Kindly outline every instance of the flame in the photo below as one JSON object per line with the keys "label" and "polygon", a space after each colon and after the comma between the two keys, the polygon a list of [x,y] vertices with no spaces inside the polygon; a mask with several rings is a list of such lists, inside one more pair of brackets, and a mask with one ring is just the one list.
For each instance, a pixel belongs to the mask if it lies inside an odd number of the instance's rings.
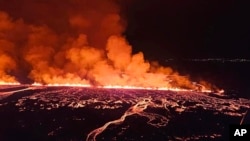
{"label": "flame", "polygon": [[49,84],[46,86],[63,86],[76,87],[91,87],[91,85],[90,85],[84,84],[86,85],[82,84],[76,84],[72,83],[74,84],[68,83],[66,84]]}
{"label": "flame", "polygon": [[[188,90],[206,92],[210,92],[214,89],[212,85],[207,83],[194,83],[186,76],[182,76],[176,71],[169,67],[161,66],[159,63],[146,60],[142,52],[132,53],[132,47],[122,34],[125,29],[124,20],[120,15],[119,5],[112,1],[86,0],[78,1],[68,0],[67,4],[73,7],[62,6],[50,1],[42,3],[36,2],[30,2],[29,5],[24,2],[19,4],[24,7],[22,14],[11,11],[0,11],[0,84],[20,84],[15,80],[21,80],[16,76],[26,76],[25,79],[30,79],[34,82],[33,86],[63,86],[86,87],[116,88],[131,89],[145,89],[181,91]],[[40,14],[48,12],[50,14]],[[8,12],[12,13],[11,17]],[[32,10],[32,15],[29,14]]]}
{"label": "flame", "polygon": [[22,85],[18,82],[9,82],[1,81],[0,79],[0,85]]}
{"label": "flame", "polygon": [[[123,89],[140,90],[152,90],[169,91],[178,91],[176,92],[183,91],[194,91],[206,93],[210,93],[214,91],[213,90],[205,89],[206,88],[199,90],[198,88],[194,90],[190,89],[179,88],[171,87],[141,87],[137,86],[123,85],[111,85],[99,86],[95,86],[87,84],[72,83],[60,84],[55,84],[57,83],[51,84],[43,84],[35,82],[30,86],[39,86],[56,87],[78,87],[95,88],[113,89]],[[224,90],[218,90],[220,91],[215,91],[219,94],[223,94],[224,92]]]}

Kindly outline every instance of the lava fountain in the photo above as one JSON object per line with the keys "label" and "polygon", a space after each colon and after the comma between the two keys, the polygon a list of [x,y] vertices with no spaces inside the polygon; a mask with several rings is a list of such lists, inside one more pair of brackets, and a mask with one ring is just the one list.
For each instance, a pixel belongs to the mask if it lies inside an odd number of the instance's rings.
{"label": "lava fountain", "polygon": [[[61,108],[82,108],[80,112],[86,112],[85,114],[73,115],[72,119],[80,115],[89,120],[80,121],[88,126],[88,122],[93,122],[89,129],[84,129],[87,141],[94,140],[104,132],[109,126],[122,124],[128,117],[139,116],[148,119],[147,124],[151,125],[157,128],[165,127],[170,119],[182,113],[211,112],[211,116],[216,118],[212,128],[217,129],[221,126],[215,122],[217,122],[225,126],[223,118],[234,117],[241,117],[246,110],[250,107],[249,100],[243,99],[226,99],[222,95],[213,97],[210,93],[223,94],[224,90],[220,90],[216,86],[205,81],[195,82],[188,76],[184,76],[170,67],[161,66],[157,61],[145,60],[143,52],[132,53],[132,47],[123,34],[126,28],[125,18],[121,16],[121,12],[119,6],[115,0],[67,0],[59,4],[54,1],[21,1],[17,6],[22,12],[13,11],[7,7],[13,7],[5,1],[0,1],[0,102],[1,114],[6,114],[22,116],[31,112],[37,111],[40,114],[46,114],[35,118],[43,118],[48,113],[40,111],[55,109],[52,113]],[[107,121],[103,120],[101,124],[92,120],[91,112],[101,110],[106,109],[115,111],[122,114]],[[32,122],[25,122],[26,118],[35,119],[33,113],[20,120],[14,122],[10,121],[18,119],[9,116],[12,120],[4,118],[0,120],[3,125],[0,130],[9,132],[7,126],[20,127],[13,124],[5,125],[5,121],[13,123],[23,124],[22,129],[26,128],[31,131],[29,128],[34,126]],[[61,122],[65,114],[57,116],[53,114],[53,118],[52,123],[57,120]],[[46,138],[59,130],[63,130],[61,126],[46,134]],[[39,126],[48,125],[43,119],[39,119]],[[219,121],[217,117],[218,114],[223,117]],[[29,111],[23,114],[19,113],[24,111]],[[9,97],[12,93],[16,96]],[[193,140],[185,138],[181,140]],[[17,110],[8,111],[13,108]],[[40,125],[40,121],[45,123]],[[220,136],[216,134],[212,137]]]}
{"label": "lava fountain", "polygon": [[[0,11],[0,84],[14,84],[25,83],[25,80],[33,81],[35,84],[39,84],[51,86],[61,85],[74,86],[92,86],[108,88],[127,88],[173,90],[193,90],[206,92],[210,92],[218,88],[208,83],[195,83],[190,80],[188,76],[182,76],[176,71],[169,67],[164,67],[153,61],[145,60],[142,52],[132,54],[132,47],[122,35],[125,27],[122,23],[124,21],[119,14],[119,6],[112,1],[100,2],[96,0],[90,2],[85,6],[85,0],[83,2],[77,1],[69,1],[70,4],[76,7],[76,9],[66,8],[66,13],[59,8],[55,10],[66,14],[58,19],[65,22],[64,26],[55,27],[50,17],[40,17],[41,24],[37,24],[32,17],[25,15],[19,15],[16,13],[8,14],[8,11]],[[44,4],[48,11],[54,10],[53,2]],[[42,3],[31,3],[41,10],[39,6]],[[51,12],[54,17],[58,17],[55,12]],[[34,13],[40,13],[35,10]]]}

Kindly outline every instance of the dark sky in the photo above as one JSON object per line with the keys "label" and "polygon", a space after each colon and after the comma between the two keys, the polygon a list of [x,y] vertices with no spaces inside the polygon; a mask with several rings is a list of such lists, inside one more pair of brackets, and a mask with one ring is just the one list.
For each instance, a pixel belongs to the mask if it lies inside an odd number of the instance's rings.
{"label": "dark sky", "polygon": [[[169,58],[240,58],[250,58],[250,21],[249,17],[250,13],[250,2],[239,0],[117,0],[121,2],[121,12],[127,24],[124,35],[133,46],[133,52],[143,51],[147,59],[162,60]],[[22,18],[27,23],[37,23],[43,24],[43,20],[45,19],[47,25],[59,32],[65,32],[68,28],[66,16],[69,9],[75,9],[80,12],[83,8],[72,5],[69,0],[62,3],[58,3],[59,0],[39,0],[35,1],[29,0],[25,0],[21,1],[17,0],[0,0],[0,10],[6,11],[11,17]],[[100,9],[106,6],[96,0],[95,1],[101,6],[96,6]],[[75,2],[80,0],[71,0]]]}
{"label": "dark sky", "polygon": [[249,17],[250,11],[250,3],[245,1],[235,0],[128,0],[126,6],[124,6],[122,12],[127,18],[127,29],[125,33],[129,41],[133,46],[134,51],[142,50],[145,54],[146,58],[158,59],[173,58],[205,58],[209,57],[222,58],[250,58],[249,51],[250,53],[250,21]]}
{"label": "dark sky", "polygon": [[[83,65],[88,64],[96,64],[91,62],[91,58],[94,56],[94,63],[104,59],[109,67],[112,61],[122,60],[120,56],[114,53],[119,58],[111,57],[108,58],[106,45],[108,40],[111,35],[120,35],[122,32],[133,47],[134,54],[142,50],[147,61],[155,60],[163,64],[164,60],[171,58],[189,59],[206,58],[227,58],[225,59],[245,58],[250,59],[250,1],[242,0],[0,0],[0,58],[3,53],[5,58],[0,60],[0,69],[0,73],[9,75],[15,70],[17,75],[23,77],[29,76],[29,72],[40,72],[37,78],[34,74],[31,79],[36,81],[44,74],[49,74],[53,77],[57,71],[48,72],[43,70],[59,69],[64,74],[70,72],[78,74],[82,73],[81,77],[86,76]],[[87,59],[82,59],[84,55],[80,54],[78,50],[73,53],[70,52],[72,48],[79,47],[81,51],[83,46],[87,45],[99,50],[95,52],[85,55]],[[119,13],[123,18],[122,22],[126,23],[126,27],[120,24],[120,18]],[[238,72],[238,74],[243,74],[243,78],[250,71],[241,68],[247,73]],[[117,50],[121,54],[125,52],[122,48]],[[234,72],[227,76],[238,76]],[[174,66],[173,68],[179,70],[185,70]],[[241,81],[232,80],[236,83],[240,84]],[[130,55],[130,47],[126,53]],[[105,55],[99,57],[98,52]],[[205,72],[201,70],[197,70],[198,73]],[[83,62],[89,58],[90,62]],[[129,60],[130,58],[126,56],[125,60]],[[211,72],[205,67],[206,72]],[[120,45],[113,45],[118,48]],[[103,71],[111,73],[113,71]],[[226,71],[221,71],[222,75]],[[209,79],[212,76],[207,75]],[[136,69],[141,67],[135,66]]]}

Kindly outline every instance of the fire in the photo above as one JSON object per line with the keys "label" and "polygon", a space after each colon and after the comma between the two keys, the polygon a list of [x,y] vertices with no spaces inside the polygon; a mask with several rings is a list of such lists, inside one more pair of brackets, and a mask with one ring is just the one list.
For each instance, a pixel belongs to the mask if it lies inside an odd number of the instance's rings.
{"label": "fire", "polygon": [[[21,15],[21,17],[15,17],[15,15],[9,15],[7,11],[0,11],[0,84],[14,85],[21,84],[15,80],[21,79],[17,76],[26,76],[26,79],[30,79],[34,82],[33,86],[63,86],[92,87],[134,89],[172,90],[179,91],[188,90],[206,92],[210,92],[214,89],[212,85],[194,83],[187,77],[182,76],[171,68],[159,65],[159,63],[146,60],[142,52],[132,54],[132,47],[122,34],[125,29],[124,22],[120,15],[119,6],[112,1],[103,1],[95,0],[89,1],[85,0],[79,1],[73,1],[69,0],[70,5],[74,7],[60,7],[60,5],[53,6],[53,2],[42,3],[42,7],[37,3],[32,2],[33,6],[24,8],[23,13],[27,12],[27,15]],[[43,10],[51,12],[46,16],[40,15],[40,19],[36,22],[37,17]],[[36,8],[28,9],[36,5]],[[30,16],[30,11],[34,12]],[[55,22],[53,17],[57,17]]]}
{"label": "fire", "polygon": [[76,87],[91,87],[91,85],[88,85],[84,84],[86,85],[82,84],[74,84],[69,83],[65,84],[49,84],[46,86],[63,86]]}
{"label": "fire", "polygon": [[[39,86],[56,87],[78,87],[95,88],[113,89],[124,89],[141,90],[153,90],[170,91],[196,91],[206,93],[210,93],[215,91],[208,89],[201,89],[199,90],[198,88],[194,90],[190,89],[179,88],[171,87],[142,87],[138,86],[122,85],[112,85],[96,86],[85,84],[80,84],[74,83],[76,84],[71,83],[61,84],[44,84],[46,85],[39,83],[35,82],[30,86]],[[217,93],[220,94],[224,93],[224,90],[218,90]]]}
{"label": "fire", "polygon": [[20,85],[20,83],[18,82],[9,82],[1,81],[0,79],[0,85]]}

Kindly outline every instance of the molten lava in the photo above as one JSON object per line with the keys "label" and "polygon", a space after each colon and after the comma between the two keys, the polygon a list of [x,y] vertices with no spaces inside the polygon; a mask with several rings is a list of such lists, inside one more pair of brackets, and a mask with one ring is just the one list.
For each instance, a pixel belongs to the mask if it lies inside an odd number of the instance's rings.
{"label": "molten lava", "polygon": [[224,90],[214,90],[206,89],[204,86],[203,89],[199,89],[198,87],[195,89],[189,89],[169,87],[141,87],[137,86],[123,85],[112,85],[96,86],[84,84],[75,84],[71,83],[63,84],[47,84],[45,85],[40,83],[34,82],[36,83],[31,84],[31,86],[44,86],[51,87],[49,86],[56,87],[81,87],[96,88],[113,89],[126,89],[149,90],[160,90],[167,91],[165,90],[176,91],[197,91],[207,93],[215,92],[219,94],[225,93],[224,92]]}
{"label": "molten lava", "polygon": [[0,85],[20,85],[20,83],[16,82],[10,82],[0,81]]}
{"label": "molten lava", "polygon": [[[28,6],[21,2],[20,6],[24,6],[22,14],[13,12],[9,14],[9,10],[3,11],[0,8],[0,85],[8,85],[19,84],[20,76],[33,81],[35,85],[60,86],[100,87],[105,88],[142,89],[173,90],[179,91],[182,90],[187,90],[207,92],[214,90],[214,86],[211,85],[194,83],[187,77],[180,76],[179,73],[168,67],[161,66],[156,62],[152,62],[145,60],[142,52],[132,54],[132,47],[121,34],[125,31],[124,20],[120,15],[119,6],[112,1],[86,0],[78,1],[68,0],[66,5],[59,5],[53,2],[34,2],[28,3],[33,6]],[[44,12],[50,14],[40,14]],[[32,16],[29,11],[32,11]]]}

